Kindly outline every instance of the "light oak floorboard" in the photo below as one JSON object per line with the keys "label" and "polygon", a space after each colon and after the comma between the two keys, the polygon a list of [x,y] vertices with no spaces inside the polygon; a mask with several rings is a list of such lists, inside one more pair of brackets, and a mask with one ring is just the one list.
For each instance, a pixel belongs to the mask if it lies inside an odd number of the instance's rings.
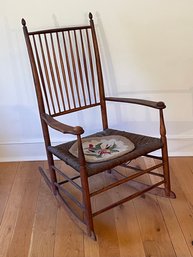
{"label": "light oak floorboard", "polygon": [[17,169],[19,165],[19,163],[1,163],[0,168],[0,222],[1,222],[9,196],[12,188],[13,184],[17,171]]}
{"label": "light oak floorboard", "polygon": [[[155,196],[148,194],[139,197],[134,200],[134,206],[135,206],[141,232],[141,235],[146,256],[152,256],[161,257],[165,256],[170,257],[175,257],[176,255],[175,251],[172,244],[170,237],[168,233],[167,228],[162,215],[159,205]],[[145,175],[140,180],[145,183],[152,184],[149,176]],[[138,164],[141,166],[148,166],[143,160]]]}
{"label": "light oak floorboard", "polygon": [[[114,209],[110,209],[112,210],[105,212],[94,218],[95,231],[97,236],[99,252],[99,256],[112,257],[120,257],[120,253],[118,237],[116,227],[115,216]],[[108,191],[104,193],[101,193],[103,194],[97,196],[95,200],[95,208],[97,208],[93,211],[103,208],[107,205],[111,204],[113,201],[112,196]],[[94,178],[94,182],[97,184],[101,184],[102,181],[105,184],[109,183],[108,182],[108,178],[105,173],[101,175],[103,176],[98,176],[98,178]],[[103,199],[102,201],[100,200]]]}
{"label": "light oak floorboard", "polygon": [[26,189],[25,185],[30,175],[29,173],[24,171],[24,170],[18,168],[16,176],[8,199],[4,213],[0,226],[0,255],[1,257],[5,257],[7,255],[13,235],[13,234],[17,232],[15,231],[17,219],[20,211],[20,209],[23,203],[23,197]]}
{"label": "light oak floorboard", "polygon": [[65,212],[65,211],[61,206],[58,210],[57,220],[56,227],[55,246],[54,253],[54,257],[80,257],[84,256],[84,252],[83,241],[84,240],[83,233],[79,228],[74,225],[70,218]]}
{"label": "light oak floorboard", "polygon": [[[176,215],[175,210],[172,206],[172,202],[174,202],[178,201],[178,197],[175,201],[172,200],[159,197],[157,197],[157,200],[159,204],[163,218],[165,222],[172,243],[177,257],[191,257],[191,254],[187,244],[181,228]],[[147,160],[146,161],[146,165],[147,164],[151,165],[156,163],[155,162],[149,159]],[[153,175],[151,180],[155,183],[159,181],[159,178],[153,179]],[[172,189],[176,183],[172,176]],[[178,194],[178,190],[175,186],[175,193]],[[173,160],[169,161],[172,165],[173,161]],[[159,173],[159,170],[156,171]]]}
{"label": "light oak floorboard", "polygon": [[34,222],[32,230],[31,243],[29,250],[28,257],[53,257],[54,255],[55,236],[56,230],[56,224],[58,205],[51,193],[49,188],[47,186],[42,178],[38,196],[37,200],[36,213],[35,212]]}
{"label": "light oak floorboard", "polygon": [[[22,203],[20,207],[12,239],[6,257],[9,257],[13,256],[18,257],[24,257],[28,255],[28,253],[30,245],[30,241],[32,232],[32,228],[34,220],[38,194],[40,184],[40,180],[41,178],[39,173],[33,171],[37,171],[38,167],[41,164],[37,162],[25,162],[20,165],[19,173],[20,172],[24,173],[28,173],[28,176],[23,186],[24,188],[24,193],[22,197]],[[33,176],[30,176],[30,173],[33,173]]]}
{"label": "light oak floorboard", "polygon": [[[120,255],[122,257],[145,257],[145,253],[144,251],[142,238],[141,238],[139,226],[137,218],[135,209],[132,201],[129,202],[124,204],[119,206],[120,207],[115,208],[115,217],[116,227],[118,238],[119,243]],[[116,192],[114,192],[114,199],[117,200],[121,198],[122,197],[127,196],[129,191],[128,188],[125,188],[121,186],[121,187],[117,188]]]}
{"label": "light oak floorboard", "polygon": [[[191,256],[193,256],[193,216],[192,209],[190,205],[190,201],[191,200],[186,197],[186,190],[184,190],[184,186],[181,182],[181,174],[178,173],[182,172],[183,176],[186,177],[187,171],[186,166],[183,167],[183,169],[180,168],[180,172],[178,171],[178,163],[180,167],[181,159],[183,158],[172,158],[170,163],[171,163],[172,172],[171,173],[172,187],[175,193],[176,193],[176,197],[175,201],[170,201],[175,213],[180,227],[181,227],[182,233],[186,241],[186,243],[191,253]],[[193,195],[193,186],[190,189],[191,190]],[[187,177],[188,179],[189,175],[188,173]],[[187,183],[189,184],[188,180]],[[193,182],[192,180],[192,186]]]}

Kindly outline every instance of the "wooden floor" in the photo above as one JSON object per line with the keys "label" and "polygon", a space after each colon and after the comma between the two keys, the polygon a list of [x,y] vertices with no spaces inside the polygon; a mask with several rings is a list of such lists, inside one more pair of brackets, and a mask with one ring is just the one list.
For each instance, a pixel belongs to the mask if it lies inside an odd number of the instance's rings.
{"label": "wooden floor", "polygon": [[[56,200],[52,195],[37,171],[39,165],[47,165],[43,162],[0,163],[0,257],[94,257],[188,257],[193,256],[193,157],[170,158],[172,185],[173,191],[177,194],[177,199],[169,199],[157,197],[147,194],[123,205],[113,209],[96,217],[94,221],[95,228],[98,240],[95,242],[82,233],[69,218],[63,208],[60,208]],[[126,190],[131,191],[128,187],[124,186],[116,188],[113,192],[109,192],[97,197],[92,204],[94,209],[110,201],[112,202],[125,193]],[[102,179],[106,180],[108,175],[104,174]],[[93,184],[98,183],[96,179]]]}

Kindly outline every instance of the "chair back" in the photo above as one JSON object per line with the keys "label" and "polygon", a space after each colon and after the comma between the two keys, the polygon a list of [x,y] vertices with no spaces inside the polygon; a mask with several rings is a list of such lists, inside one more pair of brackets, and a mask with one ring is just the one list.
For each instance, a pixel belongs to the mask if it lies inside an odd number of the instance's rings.
{"label": "chair back", "polygon": [[37,31],[33,31],[29,32],[24,19],[22,19],[22,23],[29,56],[37,95],[40,113],[47,113],[53,117],[72,112],[100,105],[101,107],[103,119],[103,128],[107,127],[106,108],[105,103],[103,81],[101,65],[98,46],[91,12],[89,15],[90,24],[86,26],[82,26],[59,28]]}

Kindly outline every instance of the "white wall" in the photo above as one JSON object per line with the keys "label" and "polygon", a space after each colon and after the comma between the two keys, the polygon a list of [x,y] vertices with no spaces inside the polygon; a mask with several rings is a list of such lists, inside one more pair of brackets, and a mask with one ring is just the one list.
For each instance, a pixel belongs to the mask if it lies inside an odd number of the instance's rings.
{"label": "white wall", "polygon": [[[100,45],[107,95],[112,95],[160,100],[165,101],[167,108],[165,112],[170,155],[193,155],[193,149],[193,11],[193,1],[187,0],[164,0],[160,1],[152,0],[104,0],[82,0],[78,1],[56,0],[37,0],[29,1],[19,0],[15,1],[8,0],[1,2],[0,29],[1,34],[0,47],[0,161],[39,159],[44,158],[44,149],[31,73],[20,21],[23,16],[26,20],[29,29],[33,30],[43,28],[81,24],[87,23],[87,12],[92,11],[95,21]],[[156,124],[158,119],[156,111],[139,107],[135,108],[124,105],[118,108],[109,104],[112,126],[144,133],[157,135]],[[66,122],[76,125],[80,122],[83,126],[87,125],[87,133],[99,127],[97,119],[87,123],[85,115],[81,114],[72,120],[68,116]],[[55,142],[65,141],[72,138],[54,133],[53,137]],[[87,112],[88,116],[92,119],[93,113]]]}

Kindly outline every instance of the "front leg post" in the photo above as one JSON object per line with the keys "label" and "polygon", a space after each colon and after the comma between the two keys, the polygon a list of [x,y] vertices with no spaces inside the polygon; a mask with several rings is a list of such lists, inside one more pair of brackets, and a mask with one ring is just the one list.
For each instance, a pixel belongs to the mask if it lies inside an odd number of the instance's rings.
{"label": "front leg post", "polygon": [[162,144],[162,154],[163,168],[165,183],[165,192],[166,196],[170,197],[172,193],[172,195],[174,194],[171,192],[170,175],[169,165],[168,152],[167,144],[166,129],[164,119],[163,113],[163,109],[160,109],[160,132]]}
{"label": "front leg post", "polygon": [[96,236],[94,230],[93,220],[91,204],[90,197],[90,193],[88,181],[88,176],[85,165],[86,164],[82,146],[82,141],[80,135],[77,136],[78,148],[78,154],[80,165],[80,175],[82,187],[82,193],[85,210],[84,208],[84,219],[87,226],[87,232],[89,236],[95,240],[96,240]]}
{"label": "front leg post", "polygon": [[42,126],[44,139],[45,143],[46,150],[48,161],[49,171],[51,182],[52,191],[54,195],[57,195],[58,190],[56,186],[55,187],[55,182],[57,182],[57,179],[55,170],[52,168],[54,165],[53,155],[49,152],[47,148],[51,145],[49,133],[47,124],[41,119]]}

